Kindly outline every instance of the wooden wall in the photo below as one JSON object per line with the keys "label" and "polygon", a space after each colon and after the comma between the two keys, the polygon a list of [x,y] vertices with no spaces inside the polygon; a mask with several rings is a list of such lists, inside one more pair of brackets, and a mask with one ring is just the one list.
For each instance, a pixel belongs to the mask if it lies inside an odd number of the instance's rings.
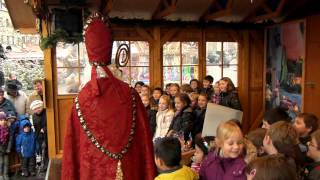
{"label": "wooden wall", "polygon": [[[203,79],[205,75],[205,57],[206,53],[205,44],[206,41],[235,41],[239,42],[239,65],[238,70],[239,92],[240,99],[244,112],[243,126],[245,131],[257,126],[260,122],[260,117],[263,112],[263,88],[264,50],[264,35],[263,30],[233,30],[229,28],[215,27],[211,27],[201,28],[192,26],[178,27],[160,26],[144,27],[137,25],[133,26],[113,25],[114,40],[139,40],[148,41],[150,45],[150,87],[162,86],[162,45],[168,41],[199,41],[199,79]],[[53,62],[55,52],[52,50],[47,50],[45,57],[46,84],[49,89],[47,93],[51,98],[48,103],[48,122],[49,144],[49,154],[50,158],[62,157],[63,149],[63,143],[66,120],[69,118],[74,96],[58,96],[57,93],[55,64]]]}
{"label": "wooden wall", "polygon": [[319,72],[320,64],[320,38],[319,34],[320,28],[320,15],[316,16],[312,16],[307,18],[306,23],[306,50],[305,75],[304,89],[303,110],[305,112],[310,112],[316,114],[319,119],[320,117],[320,70]]}

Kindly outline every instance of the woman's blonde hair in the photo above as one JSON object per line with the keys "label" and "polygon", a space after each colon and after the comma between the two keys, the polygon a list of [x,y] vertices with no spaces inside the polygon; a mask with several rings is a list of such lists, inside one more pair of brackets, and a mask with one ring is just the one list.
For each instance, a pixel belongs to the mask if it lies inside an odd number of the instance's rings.
{"label": "woman's blonde hair", "polygon": [[159,98],[162,99],[163,99],[167,102],[168,108],[169,110],[173,109],[173,108],[170,102],[171,101],[169,96],[167,95],[163,95]]}
{"label": "woman's blonde hair", "polygon": [[235,120],[230,120],[225,122],[224,122],[219,125],[216,132],[216,137],[219,141],[223,142],[229,138],[236,134],[242,135],[243,137],[242,132],[240,128],[234,121]]}

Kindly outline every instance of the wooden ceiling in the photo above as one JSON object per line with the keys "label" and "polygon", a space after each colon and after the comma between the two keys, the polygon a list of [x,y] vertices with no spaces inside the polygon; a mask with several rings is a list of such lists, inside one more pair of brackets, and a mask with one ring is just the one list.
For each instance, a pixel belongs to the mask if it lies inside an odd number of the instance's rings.
{"label": "wooden ceiling", "polygon": [[278,23],[291,18],[300,18],[308,15],[320,13],[319,0],[23,0],[5,0],[7,4],[10,16],[16,29],[35,27],[35,16],[31,14],[31,8],[36,16],[45,16],[53,8],[76,8],[99,9],[110,16],[109,18],[127,20],[156,21],[160,20],[166,22],[166,21],[193,22],[207,22],[211,23],[218,22],[238,24],[251,24],[274,23]]}

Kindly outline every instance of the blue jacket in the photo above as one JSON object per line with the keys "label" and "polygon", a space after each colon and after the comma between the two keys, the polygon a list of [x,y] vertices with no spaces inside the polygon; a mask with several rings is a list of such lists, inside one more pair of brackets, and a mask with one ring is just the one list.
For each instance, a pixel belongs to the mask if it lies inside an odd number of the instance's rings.
{"label": "blue jacket", "polygon": [[22,126],[22,127],[28,124],[30,127],[30,131],[26,133],[27,132],[20,132],[16,139],[16,151],[21,154],[23,158],[29,158],[35,155],[39,147],[36,141],[35,135],[31,128],[31,124],[29,121],[26,120],[22,121],[20,125]]}

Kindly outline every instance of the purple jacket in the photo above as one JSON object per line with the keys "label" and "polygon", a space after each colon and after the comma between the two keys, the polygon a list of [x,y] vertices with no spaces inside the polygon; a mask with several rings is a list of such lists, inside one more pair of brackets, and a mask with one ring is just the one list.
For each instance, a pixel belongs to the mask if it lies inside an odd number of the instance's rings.
{"label": "purple jacket", "polygon": [[220,157],[216,151],[214,152],[209,153],[207,157],[201,165],[200,172],[199,172],[201,180],[246,180],[246,176],[245,171],[246,164],[243,158],[239,157],[234,159],[228,158],[224,158]]}

